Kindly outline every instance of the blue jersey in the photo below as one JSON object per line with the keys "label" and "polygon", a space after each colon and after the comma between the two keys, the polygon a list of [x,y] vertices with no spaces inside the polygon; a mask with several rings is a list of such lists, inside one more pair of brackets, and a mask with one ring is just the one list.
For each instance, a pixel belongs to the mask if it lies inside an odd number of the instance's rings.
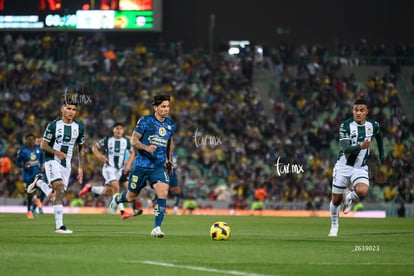
{"label": "blue jersey", "polygon": [[135,167],[152,168],[157,168],[165,165],[166,161],[166,153],[167,149],[168,141],[172,136],[175,132],[176,126],[174,122],[168,118],[167,118],[162,122],[156,119],[154,115],[148,115],[142,117],[139,119],[135,128],[135,132],[140,133],[142,136],[140,141],[145,145],[157,145],[155,152],[151,153],[144,150],[139,150],[137,156],[135,160]]}
{"label": "blue jersey", "polygon": [[31,183],[33,180],[36,174],[40,173],[42,167],[44,162],[44,158],[43,153],[39,145],[35,145],[33,149],[31,149],[27,146],[22,147],[18,152],[16,162],[18,167],[23,168],[23,183]]}

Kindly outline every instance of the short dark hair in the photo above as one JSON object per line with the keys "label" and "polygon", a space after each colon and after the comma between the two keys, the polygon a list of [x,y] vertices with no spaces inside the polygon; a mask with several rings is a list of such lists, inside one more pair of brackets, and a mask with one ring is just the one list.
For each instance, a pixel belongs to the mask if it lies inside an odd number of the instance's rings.
{"label": "short dark hair", "polygon": [[28,133],[25,137],[26,141],[29,137],[34,137],[35,139],[35,135],[32,133]]}
{"label": "short dark hair", "polygon": [[154,107],[154,105],[156,106],[160,105],[163,101],[170,101],[170,95],[169,95],[163,94],[165,95],[158,95],[154,96],[152,104]]}
{"label": "short dark hair", "polygon": [[74,92],[66,93],[66,90],[62,98],[62,105],[73,105],[77,106],[78,104],[78,95],[75,93]]}
{"label": "short dark hair", "polygon": [[113,126],[112,129],[119,126],[124,127],[124,124],[120,122],[116,122]]}
{"label": "short dark hair", "polygon": [[368,107],[367,101],[364,99],[357,99],[354,104],[355,105],[366,105]]}

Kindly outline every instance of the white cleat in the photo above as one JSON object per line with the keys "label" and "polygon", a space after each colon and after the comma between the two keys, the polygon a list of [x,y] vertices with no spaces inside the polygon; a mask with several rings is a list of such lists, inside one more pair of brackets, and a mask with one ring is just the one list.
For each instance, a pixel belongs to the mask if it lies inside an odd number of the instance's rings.
{"label": "white cleat", "polygon": [[114,215],[116,213],[118,206],[117,200],[119,196],[119,193],[115,193],[117,194],[114,194],[112,200],[109,205],[109,211],[111,215]]}
{"label": "white cleat", "polygon": [[66,226],[62,225],[64,226],[62,226],[58,229],[55,230],[55,233],[62,234],[71,234],[74,232],[71,230],[66,228]]}
{"label": "white cleat", "polygon": [[28,185],[27,189],[27,193],[31,194],[32,193],[36,191],[37,189],[37,181],[41,179],[42,178],[42,174],[37,174],[34,179],[32,183]]}
{"label": "white cleat", "polygon": [[351,211],[352,207],[352,200],[350,199],[348,199],[348,195],[350,194],[349,190],[345,195],[345,197],[343,201],[343,212],[344,214],[348,214]]}
{"label": "white cleat", "polygon": [[330,231],[328,235],[330,237],[337,237],[338,233],[339,225],[331,225],[331,227]]}
{"label": "white cleat", "polygon": [[153,237],[162,238],[166,235],[160,230],[162,229],[159,226],[155,227],[151,232],[151,236]]}

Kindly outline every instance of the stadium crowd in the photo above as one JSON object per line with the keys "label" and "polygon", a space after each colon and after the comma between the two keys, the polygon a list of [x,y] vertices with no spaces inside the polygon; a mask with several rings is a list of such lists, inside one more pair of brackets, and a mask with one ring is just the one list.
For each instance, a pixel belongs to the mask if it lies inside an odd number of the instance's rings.
{"label": "stadium crowd", "polygon": [[[357,83],[352,75],[346,76],[338,75],[327,59],[328,51],[319,45],[304,45],[297,48],[282,46],[268,49],[267,61],[269,70],[275,70],[276,81],[284,97],[277,99],[261,99],[251,77],[256,64],[253,50],[237,58],[222,51],[212,58],[201,49],[187,50],[180,42],[168,43],[161,41],[151,47],[140,42],[122,47],[99,33],[91,34],[45,33],[25,36],[21,34],[3,33],[0,50],[0,84],[1,144],[3,157],[9,157],[13,162],[11,169],[3,172],[0,181],[0,196],[25,198],[21,174],[15,163],[16,151],[24,144],[23,137],[29,132],[40,138],[47,123],[60,115],[59,98],[69,89],[79,94],[79,109],[77,117],[85,122],[87,137],[87,168],[85,172],[85,182],[102,182],[101,167],[90,148],[99,138],[110,134],[114,122],[123,122],[127,128],[126,133],[131,133],[139,117],[151,113],[151,96],[162,93],[172,94],[172,119],[176,121],[178,127],[175,138],[184,197],[230,201],[240,197],[253,200],[254,190],[263,185],[268,193],[267,202],[303,202],[316,208],[329,201],[332,171],[337,152],[337,133],[333,133],[340,121],[349,116],[349,107],[358,96],[368,98],[372,108],[371,116],[380,123],[386,139],[387,163],[381,167],[372,156],[371,195],[366,199],[374,201],[397,200],[412,203],[414,194],[414,156],[413,129],[400,105],[394,72],[381,76],[375,73],[364,83]],[[371,50],[367,46],[360,49],[368,58],[359,58],[358,63],[371,62],[384,65],[389,59],[382,50]],[[73,177],[69,199],[74,197],[83,186]],[[264,101],[275,102],[272,114],[265,112]],[[288,74],[286,67],[293,64],[298,67],[296,75]],[[350,58],[344,45],[343,56],[355,62],[355,57]],[[395,193],[384,193],[389,188]],[[390,194],[392,198],[383,198]]]}

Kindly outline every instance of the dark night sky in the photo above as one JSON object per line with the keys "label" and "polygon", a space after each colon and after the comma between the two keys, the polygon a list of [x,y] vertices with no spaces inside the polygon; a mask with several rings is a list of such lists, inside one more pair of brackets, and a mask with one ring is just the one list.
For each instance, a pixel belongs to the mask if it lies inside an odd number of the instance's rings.
{"label": "dark night sky", "polygon": [[[209,39],[209,14],[215,14],[214,44],[232,39],[245,39],[261,43],[279,44],[285,42],[297,44],[317,42],[330,46],[334,46],[336,41],[355,43],[365,37],[371,44],[383,42],[391,46],[400,41],[407,43],[413,42],[413,34],[414,18],[412,14],[411,1],[405,0],[278,0],[210,0],[206,1],[198,0],[163,0],[163,32],[159,34],[139,34],[132,36],[134,40],[154,39],[161,35],[167,40],[175,41],[180,40],[188,46],[207,46]],[[11,5],[18,7],[23,3],[36,7],[39,0],[5,0],[6,6]],[[78,5],[89,0],[62,0],[62,5]],[[277,28],[289,29],[290,33],[281,35],[276,33]]]}
{"label": "dark night sky", "polygon": [[[164,0],[164,30],[167,37],[189,41],[200,45],[208,41],[208,22],[209,14],[215,14],[216,20],[216,28],[214,33],[215,41],[223,41],[231,39],[247,39],[259,42],[279,43],[287,41],[295,43],[309,42],[319,42],[325,44],[333,44],[336,39],[353,43],[364,37],[371,43],[385,42],[390,44],[402,41],[409,43],[413,41],[414,16],[410,7],[410,1],[394,0],[333,0],[329,1],[325,0],[288,0],[284,1],[276,0],[236,0],[211,0],[207,1],[185,0]],[[284,35],[277,35],[275,30],[279,27],[290,29],[290,34]]]}

